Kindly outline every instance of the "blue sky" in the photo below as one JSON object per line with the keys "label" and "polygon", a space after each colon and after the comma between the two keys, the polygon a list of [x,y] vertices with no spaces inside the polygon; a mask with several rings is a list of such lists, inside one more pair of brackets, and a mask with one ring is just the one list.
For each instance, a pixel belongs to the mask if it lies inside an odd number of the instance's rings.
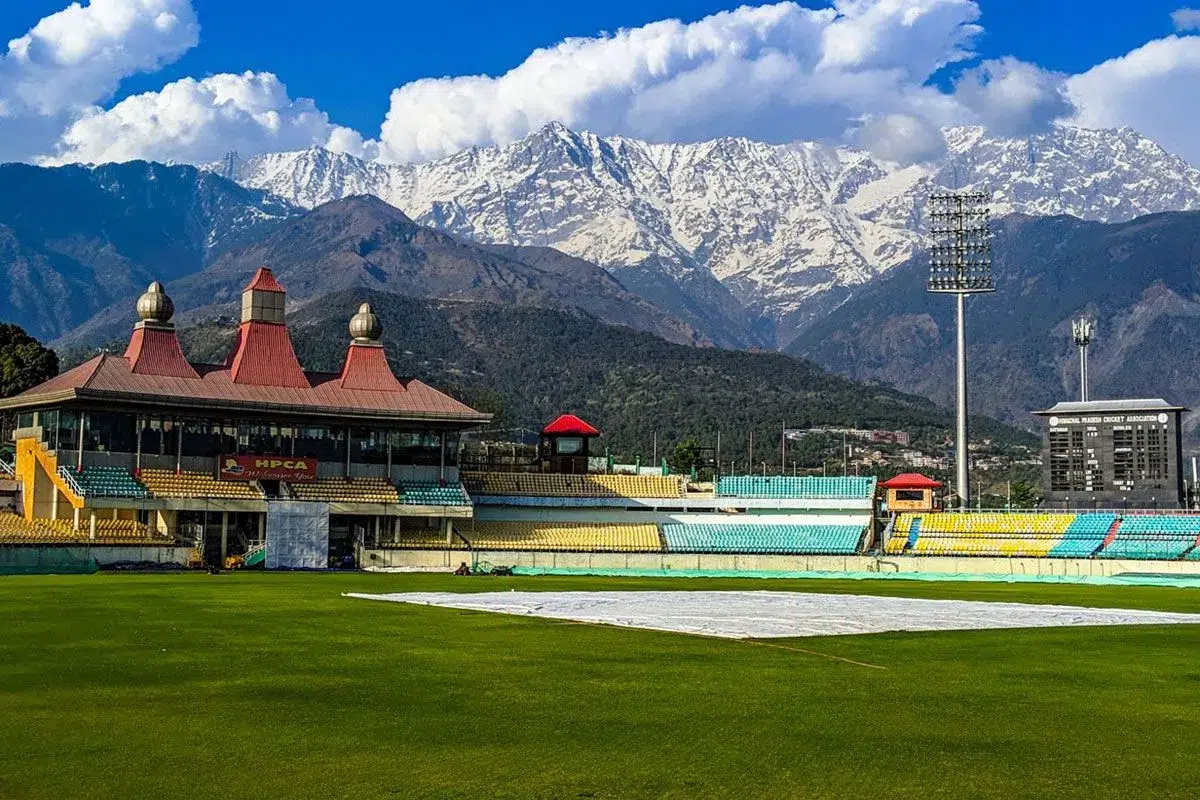
{"label": "blue sky", "polygon": [[[220,148],[221,136],[246,149],[337,141],[336,149],[399,160],[435,157],[461,146],[504,141],[557,115],[572,126],[660,139],[693,139],[728,133],[767,139],[808,138],[893,143],[897,116],[927,128],[962,122],[986,124],[1007,135],[1024,135],[1054,120],[1099,125],[1130,124],[1163,141],[1170,109],[1181,103],[1189,114],[1196,101],[1167,97],[1162,108],[1144,109],[1146,93],[1159,85],[1178,87],[1197,75],[1141,65],[1120,72],[1115,102],[1099,96],[1113,72],[1071,82],[1103,62],[1135,52],[1152,42],[1178,38],[1171,17],[1187,0],[1117,2],[1110,0],[910,0],[928,33],[907,35],[896,13],[877,24],[866,18],[881,0],[844,0],[837,6],[845,18],[863,17],[859,35],[881,63],[854,67],[843,83],[807,87],[803,98],[770,99],[771,93],[787,92],[788,75],[769,81],[761,73],[780,69],[771,52],[787,55],[800,83],[808,79],[814,63],[830,55],[815,48],[806,62],[802,14],[783,13],[758,40],[759,22],[727,35],[750,52],[741,68],[713,78],[712,57],[652,76],[608,76],[586,96],[565,97],[560,108],[538,96],[570,91],[544,76],[480,87],[463,80],[411,87],[418,79],[503,74],[521,65],[537,47],[552,47],[569,37],[591,38],[674,18],[689,24],[737,6],[729,2],[674,0],[610,0],[600,3],[524,2],[417,3],[355,0],[340,5],[299,0],[105,0],[117,30],[93,48],[105,57],[69,62],[52,51],[93,25],[84,14],[65,14],[66,0],[6,0],[0,7],[0,41],[19,38],[49,18],[66,21],[46,34],[49,68],[36,62],[37,50],[0,57],[0,131],[14,143],[0,157],[45,158],[57,151],[60,159],[146,155],[194,160]],[[283,133],[234,126],[229,119],[204,121],[221,91],[187,82],[248,73],[256,75],[255,91],[271,100],[237,101],[251,117],[273,104],[284,118]],[[562,81],[585,80],[600,62],[626,56],[597,48],[588,58],[563,57]],[[1191,65],[1198,37],[1179,27],[1187,43],[1164,45],[1156,61]],[[770,102],[685,114],[676,125],[667,119],[684,108],[722,105],[724,96],[759,93]],[[906,72],[903,82],[862,93],[863,70]],[[189,118],[149,132],[166,105],[176,110],[187,104]],[[138,27],[137,15],[152,18],[164,12],[180,23],[169,31]],[[941,47],[949,66],[928,65],[921,50]],[[126,97],[149,93],[157,105],[147,102],[112,110]],[[22,91],[6,102],[3,84],[8,75]],[[49,80],[62,102],[39,101]],[[861,95],[845,102],[836,96],[840,85]],[[411,88],[399,104],[388,98],[397,87]],[[965,74],[977,76],[956,96],[957,82]],[[380,129],[390,108],[396,120],[390,131]],[[920,90],[934,86],[954,102]],[[162,90],[183,81],[169,101]],[[950,55],[955,48],[972,50],[977,56]],[[129,146],[109,147],[114,137]]]}
{"label": "blue sky", "polygon": [[[382,124],[391,88],[422,77],[502,73],[520,63],[535,48],[551,45],[568,36],[587,36],[673,17],[689,21],[738,5],[733,2],[677,0],[610,0],[588,3],[536,2],[495,2],[415,3],[384,0],[351,0],[344,5],[304,0],[194,0],[201,27],[201,44],[157,74],[134,76],[124,82],[118,96],[157,89],[162,83],[182,77],[266,69],[283,77],[294,96],[311,97],[339,123],[368,132]],[[980,0],[986,31],[977,44],[982,58],[1010,55],[1058,71],[1077,72],[1172,31],[1170,12],[1184,4],[1177,0],[1139,0],[1133,3],[1104,0]],[[0,35],[16,35],[64,6],[63,0],[9,0],[0,7]],[[805,6],[819,8],[829,4],[804,1]]]}

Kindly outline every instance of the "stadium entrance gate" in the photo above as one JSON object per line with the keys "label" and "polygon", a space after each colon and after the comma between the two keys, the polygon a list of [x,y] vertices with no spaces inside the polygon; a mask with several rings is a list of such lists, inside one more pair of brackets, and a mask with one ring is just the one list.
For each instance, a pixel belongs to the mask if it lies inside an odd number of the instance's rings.
{"label": "stadium entrance gate", "polygon": [[323,569],[329,567],[329,507],[327,503],[303,501],[271,501],[267,503],[266,528],[266,569]]}

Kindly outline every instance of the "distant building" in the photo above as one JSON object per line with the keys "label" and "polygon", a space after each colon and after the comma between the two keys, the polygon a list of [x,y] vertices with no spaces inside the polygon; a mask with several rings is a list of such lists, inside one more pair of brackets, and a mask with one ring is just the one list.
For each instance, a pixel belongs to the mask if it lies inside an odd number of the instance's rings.
{"label": "distant building", "polygon": [[1047,505],[1063,507],[1115,507],[1178,508],[1183,502],[1181,415],[1186,409],[1159,399],[1115,400],[1059,403],[1047,410],[1033,413],[1046,420],[1043,450],[1043,480]]}
{"label": "distant building", "polygon": [[906,446],[910,444],[910,435],[904,431],[862,429],[825,427],[806,429],[788,429],[785,434],[789,440],[797,440],[810,435],[843,435],[854,439],[876,443],[884,443],[897,444]]}

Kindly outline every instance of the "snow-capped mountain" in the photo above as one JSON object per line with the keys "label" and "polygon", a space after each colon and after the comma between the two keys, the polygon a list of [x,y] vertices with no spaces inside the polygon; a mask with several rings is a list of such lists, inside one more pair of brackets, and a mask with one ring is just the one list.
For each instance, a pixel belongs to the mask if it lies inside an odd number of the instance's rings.
{"label": "snow-capped mountain", "polygon": [[905,166],[875,160],[866,151],[806,142],[772,145],[734,137],[693,144],[653,144],[618,136],[602,137],[552,124],[509,145],[471,149],[423,164],[386,165],[318,149],[256,156],[239,163],[236,180],[308,208],[357,193],[379,196],[421,223],[481,242],[550,246],[609,268],[633,289],[666,306],[678,295],[674,313],[711,323],[712,315],[736,316],[730,292],[751,314],[742,322],[750,329],[754,314],[764,314],[777,324],[781,345],[809,320],[844,300],[853,289],[914,254],[920,243],[924,202],[932,188],[981,188],[993,192],[993,214],[1071,215],[1112,223],[1154,211],[1200,209],[1200,172],[1131,129],[1093,130],[1066,127],[1025,139],[994,138],[979,128],[946,128],[947,153],[940,164]]}

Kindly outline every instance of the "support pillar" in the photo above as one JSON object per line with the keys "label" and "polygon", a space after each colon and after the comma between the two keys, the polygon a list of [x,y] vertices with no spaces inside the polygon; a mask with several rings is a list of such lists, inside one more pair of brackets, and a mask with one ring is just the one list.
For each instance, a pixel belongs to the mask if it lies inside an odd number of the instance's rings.
{"label": "support pillar", "polygon": [[222,510],[221,515],[220,554],[220,563],[221,569],[225,567],[227,555],[228,532],[229,512]]}
{"label": "support pillar", "polygon": [[439,482],[444,482],[445,480],[446,443],[446,433],[444,430],[440,432],[439,439],[439,448],[440,452],[439,463]]}
{"label": "support pillar", "polygon": [[78,420],[79,429],[77,451],[77,460],[76,465],[77,471],[81,471],[83,466],[83,456],[86,424],[88,419],[88,412],[80,412]]}
{"label": "support pillar", "polygon": [[966,353],[965,310],[965,294],[959,292],[956,296],[957,322],[957,414],[956,437],[956,489],[958,496],[958,505],[961,510],[969,507],[968,433],[967,410]]}
{"label": "support pillar", "polygon": [[89,516],[89,539],[94,541],[96,539],[97,525],[97,520],[95,511],[91,509]]}
{"label": "support pillar", "polygon": [[183,425],[175,421],[175,426],[177,433],[176,473],[177,474],[181,473],[182,446],[183,432],[184,434]]}
{"label": "support pillar", "polygon": [[80,529],[81,515],[81,509],[77,508],[73,508],[73,528],[76,532]]}
{"label": "support pillar", "polygon": [[257,515],[257,533],[259,543],[265,542],[265,529],[266,513],[261,513]]}

